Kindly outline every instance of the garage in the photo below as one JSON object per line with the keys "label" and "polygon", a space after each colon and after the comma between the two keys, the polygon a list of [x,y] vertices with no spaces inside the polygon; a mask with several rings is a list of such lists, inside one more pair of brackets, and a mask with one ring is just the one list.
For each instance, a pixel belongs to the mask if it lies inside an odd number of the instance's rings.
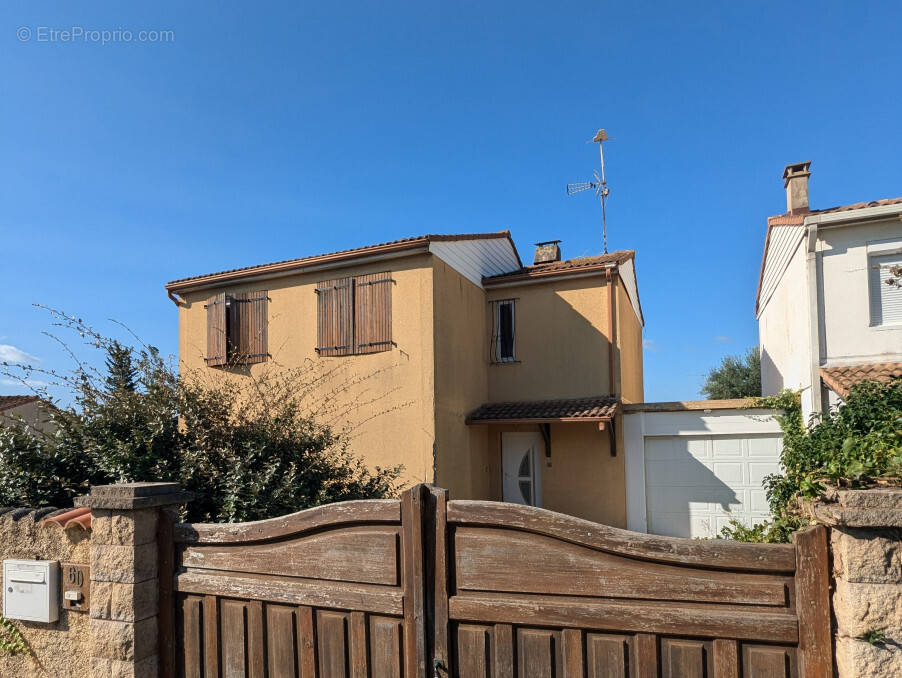
{"label": "garage", "polygon": [[706,538],[714,537],[733,519],[750,526],[769,517],[763,482],[766,476],[780,471],[779,459],[782,446],[782,433],[772,410],[748,409],[748,401],[728,401],[649,403],[625,406],[624,428],[627,482],[627,516],[629,529],[668,536]]}

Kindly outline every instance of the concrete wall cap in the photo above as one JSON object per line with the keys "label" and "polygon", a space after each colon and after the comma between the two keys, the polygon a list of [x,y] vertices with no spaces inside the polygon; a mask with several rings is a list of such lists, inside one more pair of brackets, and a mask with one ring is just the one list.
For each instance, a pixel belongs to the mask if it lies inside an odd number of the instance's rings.
{"label": "concrete wall cap", "polygon": [[902,527],[902,488],[886,487],[862,490],[848,490],[829,487],[822,497],[813,501],[800,501],[800,505],[804,513],[818,522],[832,526],[861,527]]}
{"label": "concrete wall cap", "polygon": [[179,484],[170,482],[153,483],[149,482],[142,482],[100,486],[93,486],[89,495],[76,498],[74,504],[79,507],[87,507],[95,509],[130,510],[182,504],[187,502],[194,498],[193,493],[181,491]]}

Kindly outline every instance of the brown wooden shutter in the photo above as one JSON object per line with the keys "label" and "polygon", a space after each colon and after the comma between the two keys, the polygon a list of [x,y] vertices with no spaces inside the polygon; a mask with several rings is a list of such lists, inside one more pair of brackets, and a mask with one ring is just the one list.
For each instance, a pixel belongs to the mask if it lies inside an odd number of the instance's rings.
{"label": "brown wooden shutter", "polygon": [[247,293],[244,301],[241,305],[240,317],[241,327],[241,337],[240,350],[247,364],[260,363],[266,361],[268,357],[268,293],[266,290]]}
{"label": "brown wooden shutter", "polygon": [[393,282],[389,271],[355,277],[354,281],[355,321],[355,352],[362,354],[392,350],[391,306],[392,288]]}
{"label": "brown wooden shutter", "polygon": [[232,293],[230,297],[229,312],[229,361],[238,364],[251,364],[263,362],[267,359],[267,307],[268,295],[266,291]]}
{"label": "brown wooden shutter", "polygon": [[318,310],[317,326],[318,330],[317,352],[322,356],[336,356],[349,355],[354,352],[353,339],[353,280],[349,278],[322,281],[317,284]]}
{"label": "brown wooden shutter", "polygon": [[226,364],[227,360],[226,319],[226,296],[223,292],[208,299],[206,306],[207,314],[207,348],[206,365],[211,366],[220,366]]}

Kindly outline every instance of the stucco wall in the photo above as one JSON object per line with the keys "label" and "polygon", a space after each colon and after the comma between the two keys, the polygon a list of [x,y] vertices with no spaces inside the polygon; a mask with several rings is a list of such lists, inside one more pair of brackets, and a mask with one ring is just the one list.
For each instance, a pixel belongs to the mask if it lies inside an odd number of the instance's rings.
{"label": "stucco wall", "polygon": [[820,310],[822,363],[835,364],[844,362],[895,361],[902,358],[902,326],[870,327],[867,242],[891,240],[902,240],[902,225],[897,219],[873,224],[842,227],[820,228],[818,232],[818,277],[819,293],[823,301]]}
{"label": "stucco wall", "polygon": [[[90,652],[89,621],[87,613],[61,610],[59,622],[49,624],[17,620],[13,622],[33,651],[34,657],[20,655],[11,657],[0,653],[0,676],[12,678],[80,678],[88,674],[90,666]],[[9,516],[0,517],[0,559],[35,559],[88,564],[90,560],[90,533],[78,528],[63,529],[56,525],[45,527],[35,523],[34,514],[29,514],[14,522]]]}
{"label": "stucco wall", "polygon": [[438,258],[433,258],[435,348],[435,371],[436,484],[449,489],[451,496],[456,499],[484,499],[490,496],[489,477],[489,464],[486,447],[486,428],[482,426],[466,426],[465,419],[467,414],[488,400],[488,353],[487,302],[483,291]]}
{"label": "stucco wall", "polygon": [[761,370],[763,395],[772,395],[785,388],[798,390],[810,388],[810,374],[811,358],[808,322],[809,302],[805,246],[804,241],[800,241],[785,270],[779,284],[759,315],[759,339],[761,350]]}
{"label": "stucco wall", "polygon": [[54,426],[50,423],[50,419],[46,404],[38,399],[24,404],[4,410],[0,413],[0,424],[16,422],[20,418],[30,425],[39,430],[51,433],[55,430]]}
{"label": "stucco wall", "polygon": [[607,335],[608,301],[603,275],[534,283],[487,290],[487,300],[516,299],[516,363],[489,365],[489,401],[534,400],[604,395],[609,393],[608,362],[609,341]]}
{"label": "stucco wall", "polygon": [[615,309],[617,326],[616,331],[618,350],[616,369],[619,375],[619,391],[624,402],[631,403],[638,403],[644,401],[642,334],[642,327],[623,285],[619,279],[616,285]]}
{"label": "stucco wall", "polygon": [[[294,275],[217,289],[224,292],[267,290],[270,298],[268,314],[268,343],[272,358],[267,362],[229,371],[205,366],[206,338],[206,302],[214,291],[200,291],[187,294],[179,311],[180,367],[210,378],[247,379],[247,374],[260,375],[274,368],[306,368],[310,378],[322,379],[311,399],[339,387],[329,410],[316,412],[320,420],[340,428],[347,421],[352,450],[364,456],[370,466],[404,465],[404,483],[433,481],[434,406],[433,303],[431,257],[427,254],[368,264]],[[396,345],[389,351],[359,356],[319,357],[315,351],[317,339],[317,299],[314,290],[318,281],[389,270],[392,275],[392,337]]]}

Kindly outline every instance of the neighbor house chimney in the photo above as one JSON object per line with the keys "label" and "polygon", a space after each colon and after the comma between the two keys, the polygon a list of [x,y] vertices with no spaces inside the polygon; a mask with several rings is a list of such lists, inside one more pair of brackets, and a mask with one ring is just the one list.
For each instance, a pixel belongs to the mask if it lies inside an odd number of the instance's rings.
{"label": "neighbor house chimney", "polygon": [[784,186],[786,190],[787,208],[787,214],[804,214],[809,212],[809,199],[808,184],[810,173],[809,169],[811,161],[787,165],[784,170],[783,177],[785,181]]}
{"label": "neighbor house chimney", "polygon": [[534,265],[556,262],[561,260],[561,253],[559,245],[560,240],[553,240],[544,242],[536,243],[536,249],[534,259]]}

